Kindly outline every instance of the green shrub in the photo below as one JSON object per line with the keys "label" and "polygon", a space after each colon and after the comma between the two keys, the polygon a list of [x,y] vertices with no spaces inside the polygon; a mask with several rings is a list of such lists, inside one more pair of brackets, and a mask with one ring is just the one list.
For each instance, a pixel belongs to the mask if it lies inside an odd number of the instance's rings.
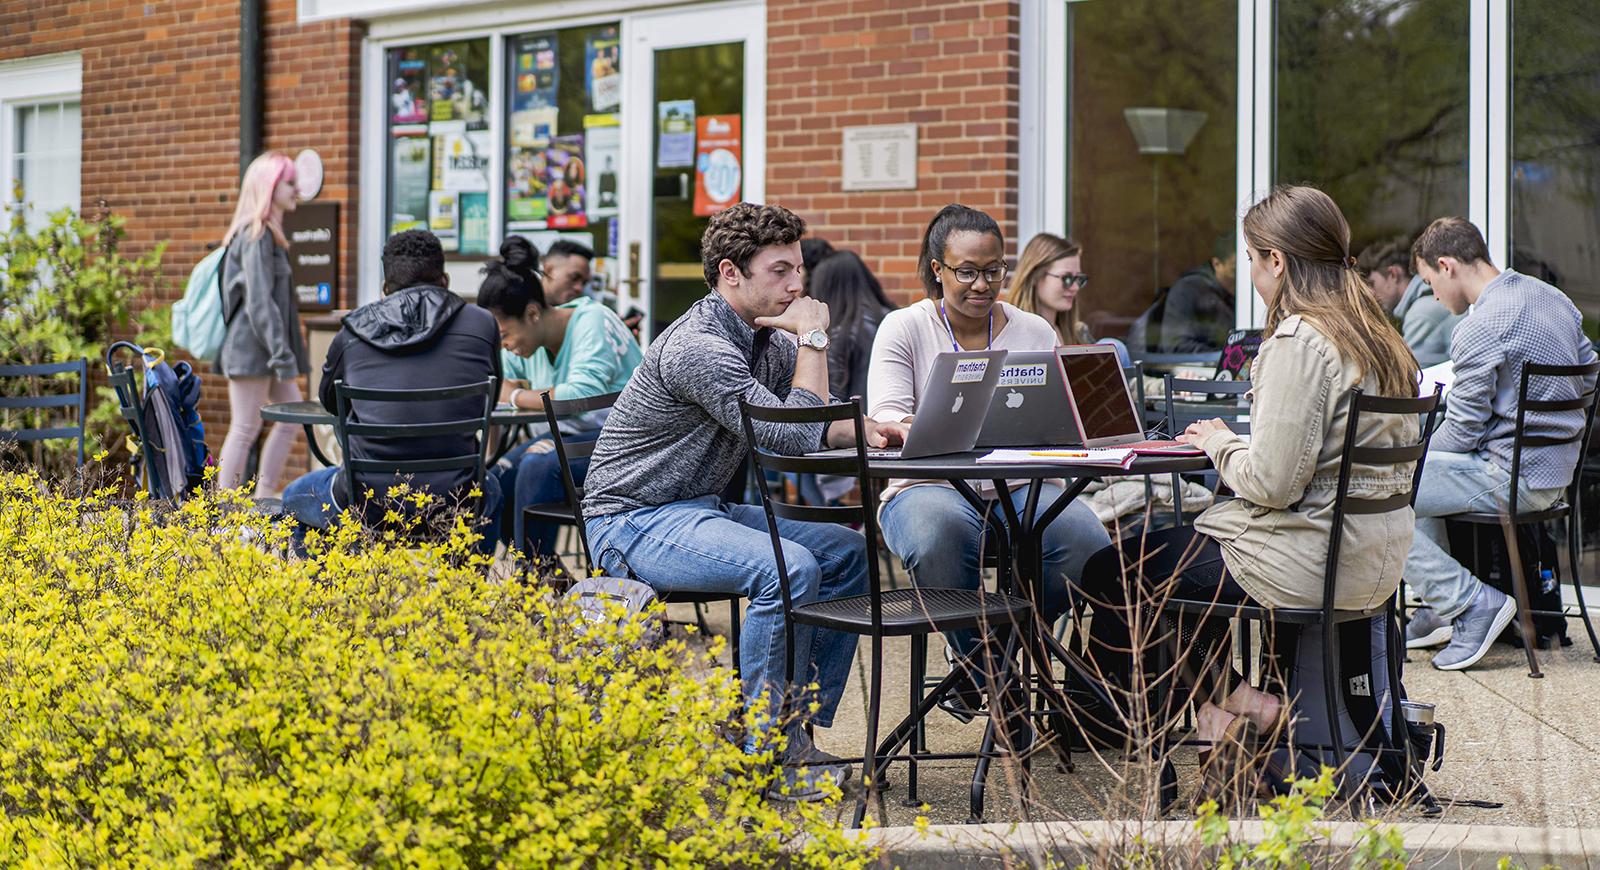
{"label": "green shrub", "polygon": [[679,641],[646,652],[631,649],[640,621],[582,628],[565,603],[519,585],[488,580],[462,523],[445,544],[400,550],[344,524],[322,537],[314,559],[285,559],[285,529],[236,507],[198,497],[163,515],[142,500],[132,514],[94,499],[70,500],[51,493],[32,475],[0,474],[0,863],[10,866],[765,866],[781,860],[800,866],[860,866],[872,857],[834,824],[836,804],[781,811],[761,800],[771,756],[749,757],[721,734],[740,714],[739,689],[728,672],[690,673],[704,664]]}
{"label": "green shrub", "polygon": [[[26,364],[65,362],[86,358],[96,383],[105,384],[101,363],[106,346],[119,337],[132,337],[140,343],[171,349],[169,307],[154,304],[162,284],[161,261],[163,244],[133,259],[121,252],[125,221],[101,204],[94,214],[84,218],[68,208],[56,211],[40,227],[28,228],[18,203],[6,208],[7,230],[0,239],[0,362]],[[88,420],[89,452],[119,448],[127,429],[118,414],[115,397],[108,387],[92,389]],[[46,442],[26,447],[28,461],[59,479],[76,461],[76,444]],[[77,387],[75,383],[52,384],[37,378],[0,380],[0,396],[64,392]],[[23,417],[22,412],[9,412],[15,426],[37,426],[57,417]],[[0,447],[0,456],[23,449]]]}

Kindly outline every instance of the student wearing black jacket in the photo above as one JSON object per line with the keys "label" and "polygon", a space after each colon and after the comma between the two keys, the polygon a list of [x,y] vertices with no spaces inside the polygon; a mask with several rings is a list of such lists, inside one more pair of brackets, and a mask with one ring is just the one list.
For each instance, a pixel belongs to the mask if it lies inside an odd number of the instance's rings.
{"label": "student wearing black jacket", "polygon": [[[337,413],[335,382],[341,380],[350,386],[386,389],[421,389],[464,385],[502,376],[498,327],[491,315],[449,291],[439,239],[425,230],[409,230],[390,237],[383,251],[385,297],[351,312],[331,344],[321,378],[319,399],[330,412]],[[285,490],[283,508],[304,527],[323,528],[350,503],[350,483],[339,468],[326,468],[302,476]],[[411,423],[467,419],[483,412],[479,399],[466,398],[421,404],[353,403],[352,417],[367,423]],[[380,438],[351,438],[350,449],[356,458],[413,459],[459,455],[476,449],[469,436],[442,436],[428,440],[387,441]],[[412,487],[451,497],[461,496],[471,477],[467,471],[422,472],[409,478]],[[501,493],[493,478],[485,477],[480,514],[485,520],[480,548],[491,553],[497,539]],[[361,479],[357,483],[380,493],[397,481]]]}

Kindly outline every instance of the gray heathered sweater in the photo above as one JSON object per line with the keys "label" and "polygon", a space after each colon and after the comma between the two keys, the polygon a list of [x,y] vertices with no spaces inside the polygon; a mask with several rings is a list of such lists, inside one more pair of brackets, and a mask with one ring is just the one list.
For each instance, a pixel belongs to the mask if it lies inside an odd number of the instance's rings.
{"label": "gray heathered sweater", "polygon": [[[770,406],[802,407],[822,405],[824,399],[803,388],[791,388],[798,349],[782,337],[769,340],[771,329],[753,330],[719,294],[710,292],[656,338],[616,402],[597,442],[585,484],[584,515],[590,519],[722,492],[748,452],[740,419],[739,400]],[[756,424],[759,446],[788,456],[819,449],[824,436],[824,425]]]}

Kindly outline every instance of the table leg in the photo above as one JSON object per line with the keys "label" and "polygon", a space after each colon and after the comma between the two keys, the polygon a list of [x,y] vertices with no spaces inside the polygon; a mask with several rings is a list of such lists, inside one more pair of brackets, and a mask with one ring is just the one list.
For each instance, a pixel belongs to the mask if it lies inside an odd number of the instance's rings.
{"label": "table leg", "polygon": [[338,464],[329,460],[320,450],[314,435],[314,426],[308,423],[303,426],[306,437],[309,452],[313,458],[319,462],[325,467],[332,467]]}

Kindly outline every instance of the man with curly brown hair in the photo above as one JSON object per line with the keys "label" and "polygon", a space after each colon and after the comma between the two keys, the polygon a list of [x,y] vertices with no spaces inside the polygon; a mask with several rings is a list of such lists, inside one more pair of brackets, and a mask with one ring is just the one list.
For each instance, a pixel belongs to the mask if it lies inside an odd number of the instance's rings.
{"label": "man with curly brown hair", "polygon": [[[785,632],[782,588],[764,513],[759,506],[722,503],[720,497],[747,452],[739,411],[740,400],[768,406],[813,407],[828,402],[827,306],[803,295],[802,220],[782,207],[741,203],[713,216],[700,243],[708,294],[657,336],[608,417],[591,460],[584,509],[588,539],[600,565],[613,576],[629,571],[660,592],[734,592],[749,598],[739,653],[747,704],[765,699],[765,710],[792,713],[785,761],[811,763],[809,778],[788,774],[771,796],[797,800],[821,797],[821,780],[843,781],[847,769],[813,746],[800,724],[831,725],[857,646],[852,635],[807,627],[796,632],[796,686],[817,685],[815,697],[797,698],[785,689]],[[866,593],[869,557],[861,534],[839,526],[779,521],[792,600],[804,603]],[[854,426],[842,420],[829,426],[756,424],[760,447],[789,455],[854,444]],[[901,440],[905,426],[865,421],[867,437],[875,448]],[[795,335],[799,342],[771,335],[776,329]]]}

